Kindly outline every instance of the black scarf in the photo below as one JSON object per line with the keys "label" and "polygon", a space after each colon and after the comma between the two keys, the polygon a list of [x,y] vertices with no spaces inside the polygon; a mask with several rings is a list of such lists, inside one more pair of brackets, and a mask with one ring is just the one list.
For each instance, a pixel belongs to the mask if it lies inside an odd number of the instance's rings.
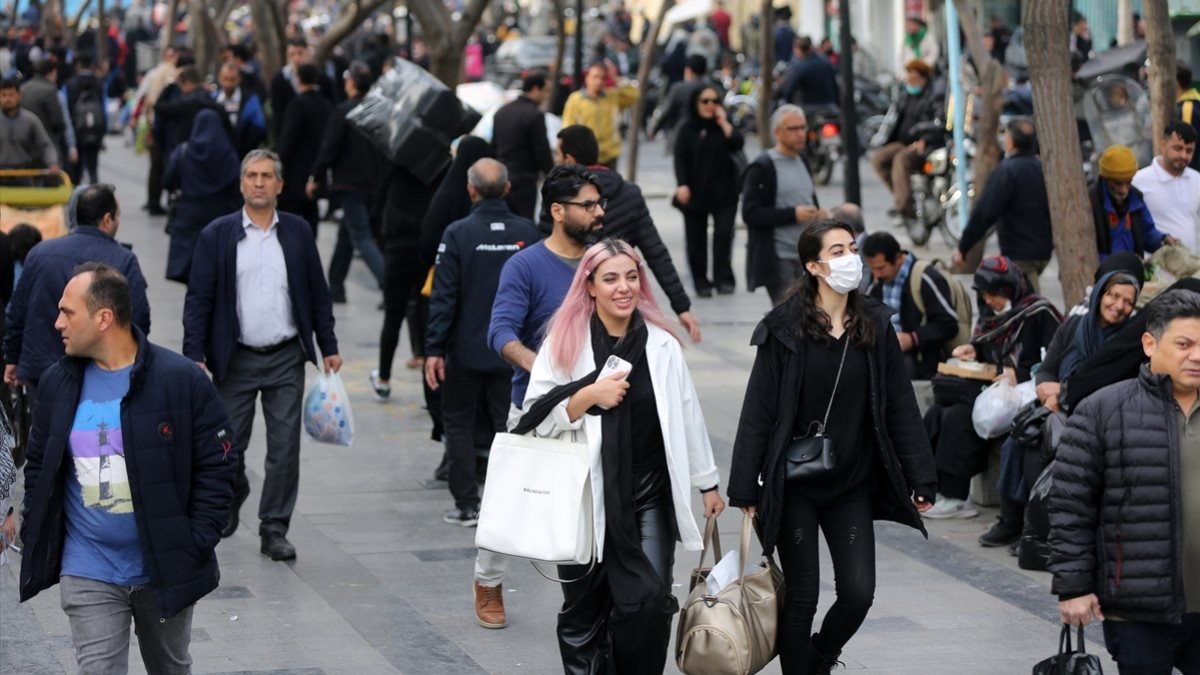
{"label": "black scarf", "polygon": [[[632,426],[632,406],[619,405],[609,411],[595,406],[585,413],[601,417],[601,452],[606,529],[604,559],[608,582],[618,613],[631,613],[657,605],[670,614],[674,612],[673,595],[667,581],[659,576],[642,549],[634,501],[634,486]],[[511,433],[522,434],[532,431],[557,404],[595,381],[610,355],[615,355],[631,363],[634,369],[644,366],[648,330],[640,313],[635,312],[626,335],[612,345],[606,328],[595,313],[592,317],[590,327],[595,369],[580,379],[554,388],[532,405]]]}

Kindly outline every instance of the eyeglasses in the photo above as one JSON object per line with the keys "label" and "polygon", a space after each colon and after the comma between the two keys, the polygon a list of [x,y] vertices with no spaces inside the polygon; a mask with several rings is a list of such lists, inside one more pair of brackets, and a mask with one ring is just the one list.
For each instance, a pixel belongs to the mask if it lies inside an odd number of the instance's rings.
{"label": "eyeglasses", "polygon": [[594,213],[598,206],[601,210],[606,209],[608,201],[607,198],[602,198],[598,200],[590,200],[581,202],[565,201],[561,201],[558,203],[565,205],[574,205],[582,208],[589,213]]}
{"label": "eyeglasses", "polygon": [[715,104],[718,102],[718,98],[699,98],[699,103],[704,105]]}

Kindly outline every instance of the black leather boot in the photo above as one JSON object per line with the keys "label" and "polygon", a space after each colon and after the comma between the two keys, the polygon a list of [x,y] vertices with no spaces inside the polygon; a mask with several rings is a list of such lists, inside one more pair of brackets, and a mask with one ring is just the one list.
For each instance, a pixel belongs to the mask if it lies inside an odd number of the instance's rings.
{"label": "black leather boot", "polygon": [[818,634],[812,635],[812,643],[808,671],[810,675],[829,675],[836,667],[845,665],[836,658],[840,655],[840,651],[830,655],[824,654],[817,648],[816,639]]}

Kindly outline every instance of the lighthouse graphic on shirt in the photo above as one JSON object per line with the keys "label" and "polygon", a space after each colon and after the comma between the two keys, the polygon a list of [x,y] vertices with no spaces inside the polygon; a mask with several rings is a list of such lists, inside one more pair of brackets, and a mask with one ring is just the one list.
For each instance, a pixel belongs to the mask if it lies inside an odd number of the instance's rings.
{"label": "lighthouse graphic on shirt", "polygon": [[80,402],[70,436],[70,446],[84,507],[115,514],[133,513],[133,505],[126,467],[120,420],[120,399],[109,401],[86,400]]}

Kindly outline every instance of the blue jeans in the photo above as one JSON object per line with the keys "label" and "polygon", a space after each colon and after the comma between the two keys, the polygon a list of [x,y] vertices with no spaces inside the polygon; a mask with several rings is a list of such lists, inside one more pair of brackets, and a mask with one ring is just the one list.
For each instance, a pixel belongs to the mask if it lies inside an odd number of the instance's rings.
{"label": "blue jeans", "polygon": [[336,246],[330,263],[329,276],[329,283],[332,290],[343,287],[353,259],[353,251],[357,250],[380,286],[382,286],[384,275],[384,258],[372,236],[369,214],[369,195],[357,193],[339,193],[344,218],[339,228]]}
{"label": "blue jeans", "polygon": [[1181,625],[1111,620],[1102,622],[1106,647],[1117,664],[1120,675],[1170,675],[1176,667],[1184,675],[1200,675],[1200,613],[1185,614]]}
{"label": "blue jeans", "polygon": [[79,577],[64,576],[60,578],[61,605],[69,619],[80,675],[122,675],[128,672],[128,658],[131,618],[138,637],[141,654],[148,674],[186,675],[191,672],[192,659],[188,653],[193,606],[168,619],[161,619],[152,591],[146,586],[121,586]]}

